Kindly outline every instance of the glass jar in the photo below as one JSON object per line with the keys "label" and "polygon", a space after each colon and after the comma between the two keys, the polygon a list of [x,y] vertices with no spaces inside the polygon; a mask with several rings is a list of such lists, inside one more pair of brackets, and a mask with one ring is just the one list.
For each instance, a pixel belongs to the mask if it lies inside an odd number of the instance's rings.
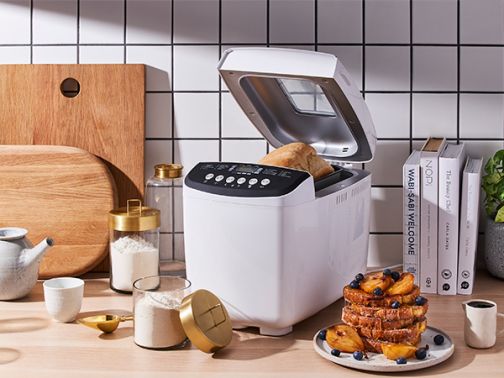
{"label": "glass jar", "polygon": [[[176,164],[159,164],[154,166],[154,174],[147,182],[145,190],[145,201],[147,206],[161,210],[161,236],[160,247],[161,269],[163,273],[185,277],[185,262],[176,258],[175,249],[175,239],[177,231],[174,212],[177,207],[183,205],[176,202],[179,196],[175,195],[176,191],[180,190],[181,184],[183,166]],[[177,233],[178,238],[183,236]]]}
{"label": "glass jar", "polygon": [[136,344],[144,348],[155,349],[177,348],[185,345],[187,338],[179,314],[179,310],[183,301],[190,293],[190,282],[184,278],[164,275],[165,276],[155,276],[142,278],[134,282],[133,288],[134,306],[134,340]]}
{"label": "glass jar", "polygon": [[143,206],[140,200],[127,200],[127,206],[110,211],[109,216],[110,240],[110,256],[111,264],[110,285],[113,290],[125,293],[131,293],[133,288],[133,282],[140,278],[159,274],[159,248],[160,214],[159,210]]}

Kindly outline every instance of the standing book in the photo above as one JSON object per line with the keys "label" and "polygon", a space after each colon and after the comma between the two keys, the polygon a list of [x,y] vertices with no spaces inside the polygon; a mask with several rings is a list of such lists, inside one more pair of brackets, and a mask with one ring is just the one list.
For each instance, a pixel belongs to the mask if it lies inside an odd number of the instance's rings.
{"label": "standing book", "polygon": [[438,275],[437,290],[438,294],[447,295],[456,295],[457,291],[457,279],[459,236],[459,225],[460,191],[462,174],[461,173],[465,160],[465,149],[463,144],[447,144],[446,147],[439,157],[439,183],[438,244]]}
{"label": "standing book", "polygon": [[474,279],[476,254],[478,234],[481,173],[483,162],[481,158],[478,159],[468,158],[463,172],[462,185],[462,195],[460,215],[461,222],[460,227],[459,258],[458,265],[457,294],[472,295]]}
{"label": "standing book", "polygon": [[413,273],[415,277],[415,284],[419,285],[419,263],[420,241],[420,151],[413,151],[406,161],[403,166],[403,271]]}
{"label": "standing book", "polygon": [[420,245],[420,290],[424,293],[437,293],[437,273],[438,225],[438,201],[439,181],[438,177],[439,165],[439,157],[446,145],[446,138],[435,138],[431,137],[426,141],[421,150],[420,162],[421,182],[421,197],[420,204],[421,208],[420,225],[421,232]]}

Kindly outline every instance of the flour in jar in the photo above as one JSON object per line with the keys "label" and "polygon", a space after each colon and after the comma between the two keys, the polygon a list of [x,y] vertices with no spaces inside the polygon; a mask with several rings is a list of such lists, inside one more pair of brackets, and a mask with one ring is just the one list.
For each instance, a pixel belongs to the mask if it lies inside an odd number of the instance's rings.
{"label": "flour in jar", "polygon": [[148,348],[166,348],[176,346],[182,343],[186,338],[186,336],[179,317],[179,308],[182,298],[178,298],[168,297],[166,293],[158,292],[147,292],[141,298],[136,301],[134,309],[134,339],[136,344]]}
{"label": "flour in jar", "polygon": [[133,282],[140,278],[159,274],[159,250],[151,243],[139,236],[126,236],[118,239],[111,243],[110,248],[111,253],[112,287],[117,290],[132,292]]}

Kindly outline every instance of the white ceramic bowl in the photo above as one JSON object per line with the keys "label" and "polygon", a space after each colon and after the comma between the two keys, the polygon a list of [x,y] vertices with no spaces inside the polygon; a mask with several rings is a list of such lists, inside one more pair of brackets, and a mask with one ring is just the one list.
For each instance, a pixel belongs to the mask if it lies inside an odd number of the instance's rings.
{"label": "white ceramic bowl", "polygon": [[84,289],[84,281],[78,278],[67,277],[49,279],[43,283],[45,303],[48,312],[57,322],[70,322],[74,321],[81,308]]}

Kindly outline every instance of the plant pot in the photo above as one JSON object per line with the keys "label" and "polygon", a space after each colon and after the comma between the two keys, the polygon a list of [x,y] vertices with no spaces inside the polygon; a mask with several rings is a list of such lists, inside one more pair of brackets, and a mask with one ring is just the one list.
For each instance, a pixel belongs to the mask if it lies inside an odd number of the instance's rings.
{"label": "plant pot", "polygon": [[490,274],[501,279],[504,279],[504,223],[494,222],[492,218],[487,217],[485,237],[485,246],[484,255],[486,267]]}

